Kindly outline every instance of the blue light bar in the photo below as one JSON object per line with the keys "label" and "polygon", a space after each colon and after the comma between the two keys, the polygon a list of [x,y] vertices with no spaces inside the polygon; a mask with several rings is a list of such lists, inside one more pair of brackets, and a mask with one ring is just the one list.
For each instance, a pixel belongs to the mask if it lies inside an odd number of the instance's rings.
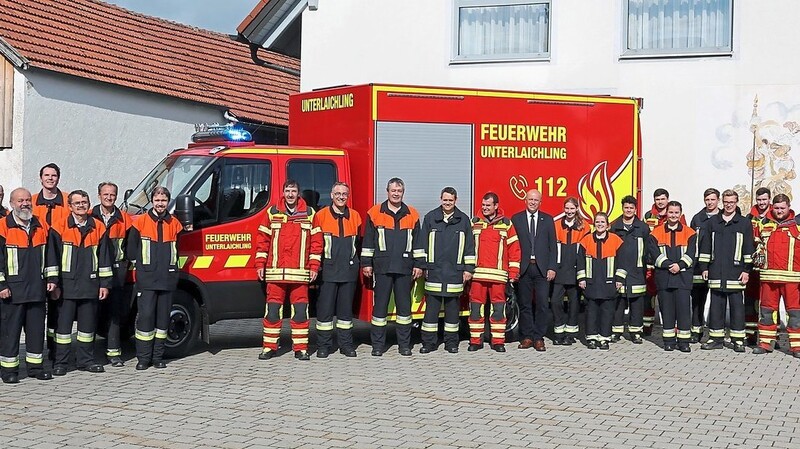
{"label": "blue light bar", "polygon": [[208,127],[206,130],[197,132],[192,136],[192,142],[196,143],[209,142],[222,142],[226,141],[233,142],[249,142],[253,140],[251,133],[244,129],[230,126],[217,126],[213,127]]}

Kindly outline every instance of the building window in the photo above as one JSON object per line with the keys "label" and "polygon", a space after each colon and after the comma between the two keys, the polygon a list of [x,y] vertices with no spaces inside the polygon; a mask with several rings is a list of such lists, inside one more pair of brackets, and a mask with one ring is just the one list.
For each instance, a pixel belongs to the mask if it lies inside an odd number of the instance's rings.
{"label": "building window", "polygon": [[520,60],[547,59],[550,53],[550,1],[504,1],[454,0],[454,17],[453,62],[474,62]]}
{"label": "building window", "polygon": [[732,53],[732,0],[625,0],[625,48],[622,56],[683,56],[720,54],[725,55]]}
{"label": "building window", "polygon": [[0,151],[4,149],[8,149],[12,147],[13,109],[13,94],[14,72],[13,65],[0,55]]}

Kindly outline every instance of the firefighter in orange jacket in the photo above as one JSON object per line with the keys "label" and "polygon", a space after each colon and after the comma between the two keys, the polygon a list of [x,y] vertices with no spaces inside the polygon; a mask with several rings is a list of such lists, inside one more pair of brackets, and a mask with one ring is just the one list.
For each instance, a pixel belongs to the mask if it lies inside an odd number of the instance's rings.
{"label": "firefighter in orange jacket", "polygon": [[761,281],[761,289],[760,308],[761,316],[758,327],[759,343],[753,350],[753,354],[764,354],[773,350],[777,337],[780,300],[782,296],[788,316],[787,329],[791,351],[794,357],[800,358],[800,220],[790,208],[790,200],[786,194],[776,194],[772,201],[772,209],[762,221],[760,227],[761,251],[765,252],[765,261],[760,271]]}
{"label": "firefighter in orange jacket", "polygon": [[612,332],[612,326],[618,290],[622,287],[626,274],[625,270],[617,267],[615,257],[623,242],[617,235],[609,231],[608,217],[606,213],[598,212],[594,219],[595,231],[586,235],[579,241],[577,267],[577,281],[587,300],[585,333],[588,349],[595,349],[608,350]]}
{"label": "firefighter in orange jacket", "polygon": [[258,232],[255,263],[259,280],[267,281],[267,290],[266,295],[267,309],[263,322],[263,349],[259,356],[261,360],[271,359],[277,351],[282,319],[281,313],[287,295],[292,306],[291,332],[295,357],[301,360],[309,360],[308,349],[308,334],[309,330],[308,311],[308,284],[316,280],[320,265],[323,250],[322,235],[319,229],[313,227],[314,212],[299,195],[299,184],[293,180],[287,180],[283,186],[283,197],[281,202],[268,208]]}
{"label": "firefighter in orange jacket", "polygon": [[43,369],[43,357],[45,317],[45,299],[48,290],[53,291],[57,288],[54,283],[46,284],[44,280],[44,251],[46,246],[49,227],[32,214],[32,203],[30,191],[19,187],[10,193],[11,213],[0,219],[0,311],[3,333],[0,342],[0,375],[4,383],[18,383],[20,334],[24,327],[26,337],[26,360],[28,375],[41,380],[51,379],[52,375]]}
{"label": "firefighter in orange jacket", "polygon": [[126,247],[127,257],[136,268],[137,316],[135,327],[135,338],[137,361],[136,370],[145,370],[152,366],[159,369],[165,368],[164,355],[172,305],[173,294],[177,287],[179,270],[178,263],[177,238],[183,227],[176,217],[170,214],[167,210],[171,195],[167,188],[160,186],[154,189],[151,195],[151,202],[153,206],[146,214],[135,217],[129,230]]}
{"label": "firefighter in orange jacket", "polygon": [[128,299],[124,293],[124,287],[128,270],[128,263],[125,256],[125,244],[127,235],[132,223],[132,217],[115,206],[118,189],[116,184],[109,182],[104,182],[98,185],[98,197],[101,202],[92,209],[92,216],[105,224],[113,270],[112,284],[108,299],[105,303],[108,311],[108,326],[106,355],[111,365],[115,367],[120,367],[124,366],[121,356],[121,349],[120,326],[128,314]]}
{"label": "firefighter in orange jacket", "polygon": [[62,290],[62,297],[58,302],[58,320],[55,336],[56,350],[53,374],[59,376],[66,374],[71,350],[71,337],[73,322],[77,320],[77,339],[76,362],[78,369],[95,373],[104,372],[103,366],[95,362],[93,349],[97,317],[98,300],[106,300],[113,273],[105,233],[106,229],[104,224],[89,215],[90,205],[88,192],[77,190],[69,193],[68,202],[71,213],[65,220],[54,223],[49,235],[47,253],[48,282],[58,282]]}
{"label": "firefighter in orange jacket", "polygon": [[505,311],[507,282],[518,280],[521,254],[516,232],[509,218],[505,217],[499,206],[499,198],[494,192],[488,192],[483,196],[481,204],[482,217],[474,217],[472,221],[472,230],[475,242],[475,249],[477,260],[469,291],[470,307],[469,323],[470,335],[468,351],[476,351],[483,348],[483,342],[481,336],[485,326],[484,307],[488,296],[490,304],[490,313],[489,317],[491,336],[491,348],[498,352],[505,352],[505,340],[506,318]]}
{"label": "firefighter in orange jacket", "polygon": [[[32,197],[33,205],[33,214],[37,216],[41,222],[45,222],[49,226],[64,220],[70,215],[67,194],[58,188],[60,177],[60,167],[54,163],[50,163],[40,168],[39,175],[42,189]],[[47,338],[48,356],[51,361],[55,358],[55,329],[57,325],[57,298],[48,297],[47,304]]]}
{"label": "firefighter in orange jacket", "polygon": [[390,297],[394,293],[396,312],[396,329],[399,353],[404,356],[412,356],[411,341],[411,290],[414,281],[422,276],[421,266],[425,263],[425,251],[414,244],[420,229],[419,215],[417,211],[403,202],[404,182],[399,178],[391,178],[387,184],[387,200],[370,208],[367,215],[361,258],[363,275],[375,284],[371,325],[371,333],[372,356],[381,356],[385,350],[387,317]]}
{"label": "firefighter in orange jacket", "polygon": [[571,345],[575,343],[579,329],[578,318],[580,306],[580,292],[577,285],[577,265],[578,243],[583,236],[591,232],[591,224],[577,214],[579,204],[577,198],[571,197],[564,201],[564,216],[555,222],[555,231],[558,249],[556,275],[553,281],[551,299],[551,307],[553,314],[554,338],[553,345]]}
{"label": "firefighter in orange jacket", "polygon": [[[748,346],[755,346],[757,343],[756,332],[758,328],[759,318],[759,305],[760,291],[762,284],[760,281],[760,273],[758,269],[754,269],[751,273],[744,293],[745,303],[745,329]],[[761,244],[761,224],[763,220],[767,219],[770,209],[771,191],[765,187],[761,187],[756,190],[755,203],[746,217],[751,220],[753,231],[754,243],[758,248]]]}
{"label": "firefighter in orange jacket", "polygon": [[667,208],[667,222],[655,228],[648,238],[647,248],[650,259],[654,261],[654,276],[657,287],[662,321],[662,334],[665,351],[673,351],[676,347],[682,352],[690,352],[692,314],[690,294],[693,284],[692,280],[694,259],[697,252],[696,232],[685,224],[679,223],[682,212],[682,205],[676,201],[669,201]]}
{"label": "firefighter in orange jacket", "polygon": [[314,228],[321,231],[323,239],[323,251],[320,277],[322,282],[317,303],[317,320],[316,324],[318,345],[317,357],[326,358],[330,353],[334,326],[333,319],[335,312],[336,318],[337,340],[340,352],[347,357],[357,357],[352,335],[353,321],[353,299],[357,284],[360,264],[357,249],[360,245],[360,229],[363,222],[358,212],[348,207],[349,187],[346,183],[338,182],[333,185],[331,193],[332,204],[315,213],[313,219]]}

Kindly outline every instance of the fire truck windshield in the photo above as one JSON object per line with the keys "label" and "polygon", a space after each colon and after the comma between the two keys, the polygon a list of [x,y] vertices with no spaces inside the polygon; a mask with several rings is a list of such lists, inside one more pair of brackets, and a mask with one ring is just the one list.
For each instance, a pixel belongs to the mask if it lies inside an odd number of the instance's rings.
{"label": "fire truck windshield", "polygon": [[215,159],[211,157],[201,156],[168,156],[151,171],[135,189],[125,202],[122,208],[133,214],[139,214],[151,208],[150,195],[153,189],[158,186],[163,186],[170,190],[172,201],[169,206],[171,211],[175,198],[186,191]]}

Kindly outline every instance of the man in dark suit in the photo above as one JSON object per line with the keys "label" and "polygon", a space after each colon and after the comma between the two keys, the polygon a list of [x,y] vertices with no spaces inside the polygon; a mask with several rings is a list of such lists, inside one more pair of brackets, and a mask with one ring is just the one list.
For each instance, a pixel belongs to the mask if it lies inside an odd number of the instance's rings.
{"label": "man in dark suit", "polygon": [[549,296],[550,282],[554,279],[556,272],[556,242],[554,220],[551,216],[539,210],[542,196],[538,190],[532,189],[527,192],[525,200],[526,210],[513,215],[512,222],[518,235],[521,252],[520,274],[518,293],[520,314],[519,321],[519,349],[527,349],[533,347],[538,351],[545,351],[544,336],[550,321]]}

